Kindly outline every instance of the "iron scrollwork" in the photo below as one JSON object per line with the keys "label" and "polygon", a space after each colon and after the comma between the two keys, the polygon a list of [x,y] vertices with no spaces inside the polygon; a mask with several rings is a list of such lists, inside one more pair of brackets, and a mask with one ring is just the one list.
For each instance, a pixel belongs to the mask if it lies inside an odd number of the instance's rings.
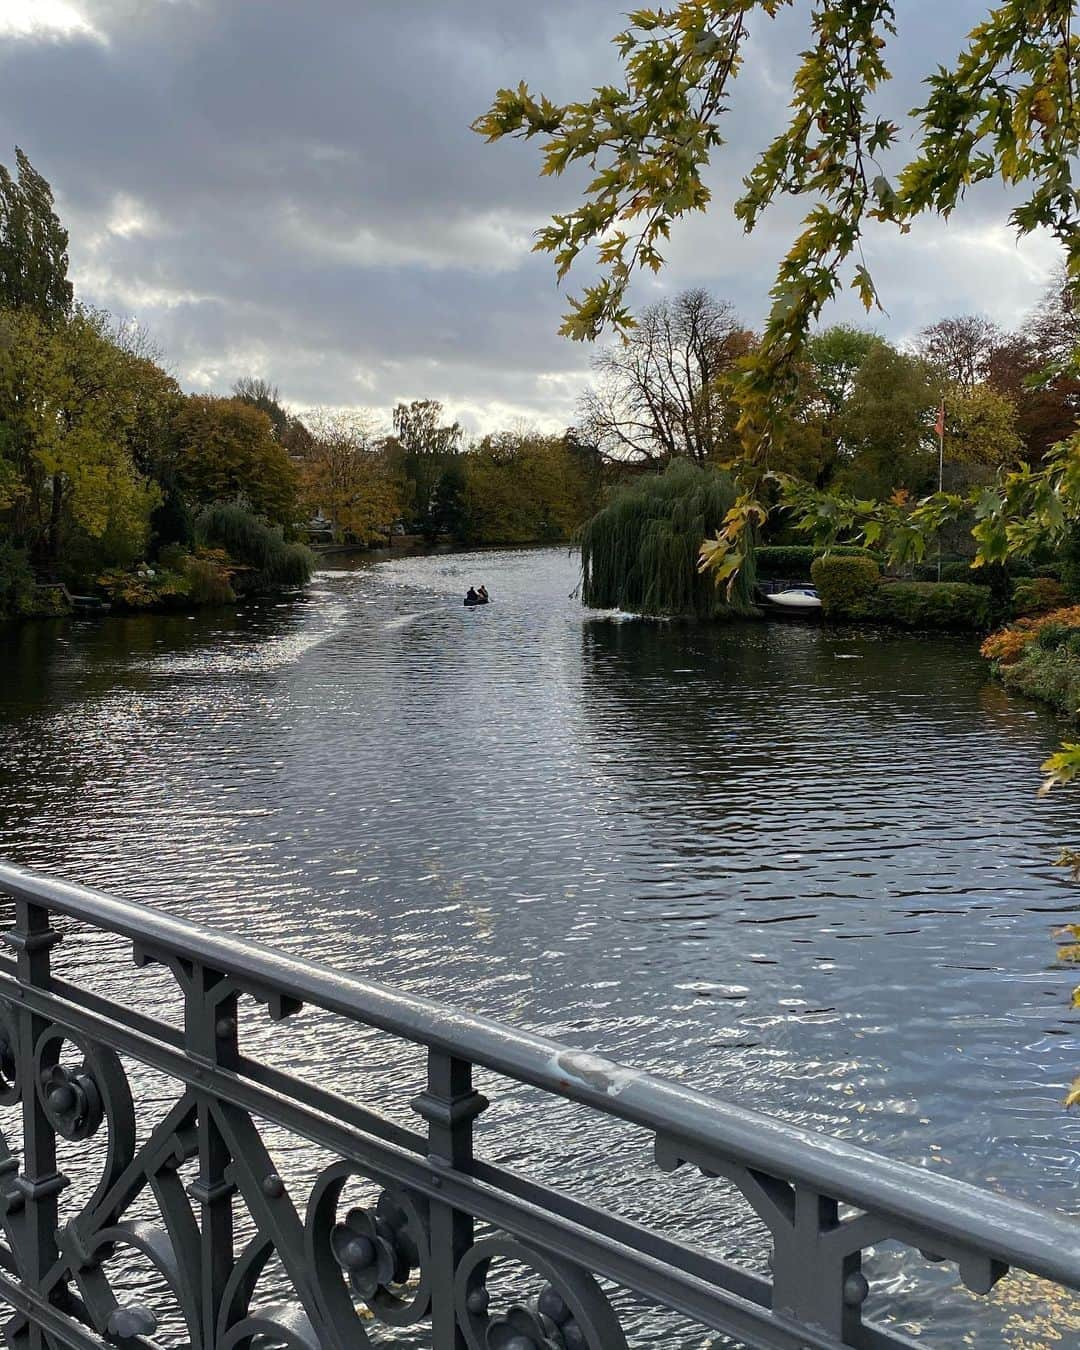
{"label": "iron scrollwork", "polygon": [[[494,1235],[475,1242],[458,1266],[455,1289],[458,1317],[471,1350],[626,1350],[626,1339],[608,1300],[593,1276],[579,1267],[554,1258],[529,1245],[503,1235]],[[492,1264],[500,1259],[529,1268],[545,1281],[539,1296],[528,1303],[517,1303],[493,1315],[487,1283]]]}
{"label": "iron scrollwork", "polygon": [[[0,1296],[14,1309],[4,1332],[12,1347],[91,1343],[87,1334],[136,1350],[175,1335],[194,1350],[249,1350],[257,1342],[293,1350],[344,1350],[373,1344],[372,1322],[399,1329],[426,1321],[434,1350],[624,1350],[626,1338],[602,1277],[743,1343],[792,1350],[807,1344],[913,1348],[896,1330],[861,1323],[870,1285],[861,1268],[864,1251],[894,1239],[934,1261],[953,1261],[968,1289],[985,1294],[1012,1264],[1071,1288],[1080,1287],[1080,1250],[1070,1227],[1056,1217],[939,1177],[929,1198],[918,1193],[923,1174],[836,1141],[811,1145],[806,1134],[638,1073],[567,1075],[567,1048],[264,951],[252,957],[234,940],[139,907],[31,879],[0,864],[0,889],[15,887],[17,922],[6,938],[16,957],[0,960],[0,1108],[22,1120],[21,1157],[0,1131]],[[769,1278],[474,1156],[474,1125],[488,1102],[472,1082],[478,1067],[648,1130],[665,1171],[687,1164],[734,1183],[770,1232],[772,1255]],[[250,995],[277,1022],[312,1006],[427,1047],[427,1086],[410,1104],[426,1126],[426,1135],[244,1054],[239,1035]],[[174,975],[184,1004],[183,1027],[170,1028],[50,976],[50,950],[62,936],[49,922],[52,901],[61,912],[132,940],[137,964],[158,963]],[[336,1158],[295,1201],[263,1138],[263,1119]],[[176,1096],[138,1142],[129,1058],[176,1083]],[[530,1280],[531,1297],[509,1295],[505,1267]],[[60,1169],[67,1141],[80,1155],[74,1186]],[[155,1281],[132,1288],[136,1263],[154,1270]],[[374,1197],[350,1204],[354,1188]]]}
{"label": "iron scrollwork", "polygon": [[426,1200],[395,1186],[383,1190],[373,1207],[351,1207],[342,1218],[338,1209],[344,1189],[353,1178],[368,1179],[355,1165],[341,1162],[326,1168],[315,1184],[307,1210],[304,1245],[313,1264],[320,1293],[339,1326],[361,1326],[354,1299],[359,1299],[376,1319],[393,1326],[410,1326],[428,1317],[431,1301],[429,1270],[430,1239]]}

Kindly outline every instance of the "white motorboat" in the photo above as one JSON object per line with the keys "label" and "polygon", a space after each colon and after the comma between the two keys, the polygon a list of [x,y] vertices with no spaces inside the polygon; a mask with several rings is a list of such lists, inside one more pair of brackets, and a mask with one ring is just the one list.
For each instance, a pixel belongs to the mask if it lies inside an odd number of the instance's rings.
{"label": "white motorboat", "polygon": [[798,586],[767,594],[765,598],[770,602],[778,607],[790,610],[821,610],[822,602],[815,588],[811,586]]}

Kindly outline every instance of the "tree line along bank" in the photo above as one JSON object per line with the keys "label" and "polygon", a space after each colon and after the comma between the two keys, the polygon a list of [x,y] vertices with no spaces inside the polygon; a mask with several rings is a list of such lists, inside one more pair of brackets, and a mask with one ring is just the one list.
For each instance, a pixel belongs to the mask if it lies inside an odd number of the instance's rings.
{"label": "tree line along bank", "polygon": [[370,413],[316,413],[301,419],[285,411],[274,388],[261,379],[241,378],[227,398],[185,393],[162,363],[162,355],[146,330],[76,301],[68,274],[68,237],[54,210],[51,188],[19,150],[14,175],[0,164],[0,618],[64,612],[69,594],[93,596],[127,609],[227,602],[239,595],[304,585],[314,567],[313,539],[369,547],[402,532],[472,544],[553,541],[569,538],[598,502],[598,457],[569,437],[507,431],[466,446],[462,430],[430,399],[399,405],[385,434]]}

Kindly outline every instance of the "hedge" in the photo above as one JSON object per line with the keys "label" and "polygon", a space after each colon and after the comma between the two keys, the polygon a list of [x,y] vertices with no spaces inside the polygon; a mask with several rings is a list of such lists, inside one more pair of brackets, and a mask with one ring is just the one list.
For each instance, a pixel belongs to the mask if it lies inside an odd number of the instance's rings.
{"label": "hedge", "polygon": [[1032,578],[1018,581],[1012,593],[1012,613],[1014,617],[1038,616],[1061,608],[1066,604],[1068,598],[1066,590],[1060,582],[1049,576],[1039,576]]}
{"label": "hedge", "polygon": [[755,562],[758,576],[796,580],[810,580],[814,559],[830,556],[873,558],[873,554],[868,550],[857,546],[845,545],[833,546],[825,556],[821,547],[807,545],[792,546],[759,546],[755,552]]}
{"label": "hedge", "polygon": [[824,615],[835,618],[874,621],[904,628],[983,629],[989,627],[993,612],[991,591],[988,587],[959,582],[882,582],[877,565],[871,558],[827,556],[815,560],[812,566],[812,578],[820,596]]}
{"label": "hedge", "polygon": [[880,573],[877,562],[866,556],[839,556],[831,555],[815,558],[811,566],[811,577],[821,599],[824,613],[829,616],[847,618],[869,618],[873,612],[876,593],[880,583]]}
{"label": "hedge", "polygon": [[[1033,567],[1021,560],[1010,560],[1006,563],[989,563],[975,568],[968,560],[943,563],[940,576],[941,582],[957,582],[983,586],[991,591],[995,606],[1003,613],[1010,605],[1015,585],[1021,580],[1031,578],[1034,574]],[[938,581],[936,564],[923,563],[914,568],[914,580]]]}
{"label": "hedge", "polygon": [[897,582],[880,585],[870,602],[874,618],[906,628],[985,629],[990,625],[992,614],[990,591],[987,587],[967,583],[943,582]]}

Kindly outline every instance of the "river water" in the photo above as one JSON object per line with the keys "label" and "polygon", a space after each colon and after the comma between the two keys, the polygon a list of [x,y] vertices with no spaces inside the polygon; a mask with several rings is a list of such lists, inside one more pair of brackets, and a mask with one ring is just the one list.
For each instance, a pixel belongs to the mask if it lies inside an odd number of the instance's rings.
{"label": "river water", "polygon": [[[651,622],[583,610],[574,596],[578,561],[562,550],[406,558],[321,572],[306,597],[219,611],[29,624],[0,635],[0,853],[12,859],[540,1031],[916,1163],[1076,1215],[1080,1122],[1060,1109],[1066,1085],[1080,1067],[1068,972],[1055,966],[1053,932],[1080,906],[1073,885],[1049,863],[1076,834],[1076,796],[1035,797],[1040,762],[1061,737],[1059,722],[990,685],[973,642],[772,622],[720,626]],[[482,1150],[760,1266],[766,1248],[758,1229],[713,1200],[701,1179],[657,1175],[644,1141],[621,1129],[590,1134],[580,1114],[505,1091],[477,1128]],[[936,1296],[936,1345],[1036,1345],[1043,1290],[1012,1278],[978,1303],[917,1259],[883,1250],[875,1260],[870,1310],[918,1334]],[[347,1079],[360,1051],[348,1036],[306,1042],[298,1021],[282,1062]],[[368,1097],[408,1117],[404,1071],[389,1048],[364,1065]],[[688,1350],[717,1343],[706,1334],[630,1316],[641,1342]],[[130,992],[130,965],[100,963],[93,976],[109,993]],[[485,581],[495,603],[475,611],[459,604],[466,585]]]}

